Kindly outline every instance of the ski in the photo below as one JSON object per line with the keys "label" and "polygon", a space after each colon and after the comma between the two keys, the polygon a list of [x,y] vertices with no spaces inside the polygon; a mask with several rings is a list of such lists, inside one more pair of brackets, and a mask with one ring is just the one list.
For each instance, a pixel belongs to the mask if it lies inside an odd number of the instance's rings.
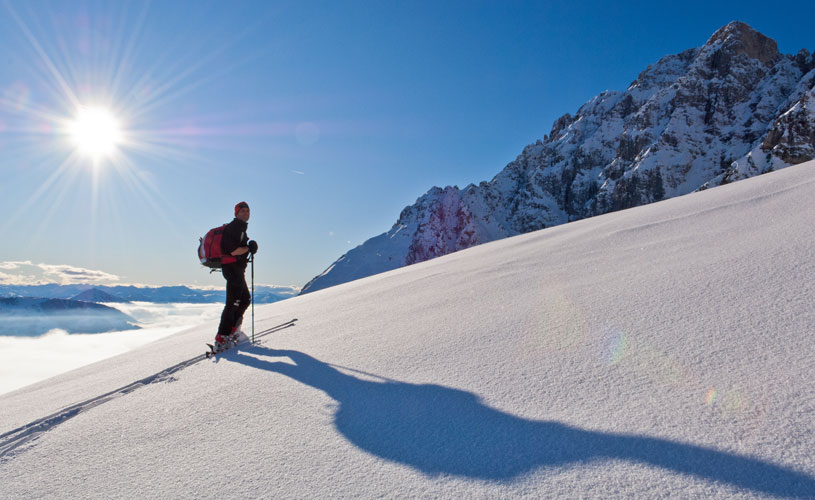
{"label": "ski", "polygon": [[207,359],[223,351],[216,351],[216,350],[213,344],[206,343],[208,344],[205,344],[209,347],[209,351],[208,351],[204,354]]}
{"label": "ski", "polygon": [[[214,344],[206,343],[209,349],[204,355],[208,359],[233,348],[242,345],[253,343],[251,339],[246,336],[246,334],[243,334],[245,338],[233,342],[227,347],[222,349],[216,350]],[[258,333],[256,337],[261,337],[287,328],[293,326],[297,322],[297,318],[294,319],[276,326],[266,329]]]}

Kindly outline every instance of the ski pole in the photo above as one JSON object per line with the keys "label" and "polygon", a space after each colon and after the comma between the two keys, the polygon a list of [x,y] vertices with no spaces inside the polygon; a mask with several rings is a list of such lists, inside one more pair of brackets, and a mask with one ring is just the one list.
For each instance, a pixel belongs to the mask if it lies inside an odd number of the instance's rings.
{"label": "ski pole", "polygon": [[251,296],[252,318],[252,343],[254,346],[255,340],[254,314],[254,262],[256,256],[252,255],[251,264],[251,274],[252,292]]}

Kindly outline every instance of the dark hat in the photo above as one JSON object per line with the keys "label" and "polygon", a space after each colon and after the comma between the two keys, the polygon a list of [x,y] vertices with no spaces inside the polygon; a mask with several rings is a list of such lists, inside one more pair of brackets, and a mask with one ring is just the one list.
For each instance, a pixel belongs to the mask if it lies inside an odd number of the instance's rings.
{"label": "dark hat", "polygon": [[238,213],[242,208],[249,208],[248,204],[246,202],[242,201],[235,205],[234,209],[234,213],[236,217]]}

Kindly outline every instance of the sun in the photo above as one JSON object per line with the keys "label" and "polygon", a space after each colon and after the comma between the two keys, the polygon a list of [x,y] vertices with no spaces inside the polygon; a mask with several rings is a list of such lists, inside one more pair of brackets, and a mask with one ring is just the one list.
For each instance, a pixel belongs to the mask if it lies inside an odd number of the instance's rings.
{"label": "sun", "polygon": [[89,157],[95,161],[112,156],[117,150],[122,141],[122,132],[119,121],[109,109],[102,107],[82,107],[77,113],[76,117],[68,126],[68,131],[71,139],[78,152],[84,156]]}

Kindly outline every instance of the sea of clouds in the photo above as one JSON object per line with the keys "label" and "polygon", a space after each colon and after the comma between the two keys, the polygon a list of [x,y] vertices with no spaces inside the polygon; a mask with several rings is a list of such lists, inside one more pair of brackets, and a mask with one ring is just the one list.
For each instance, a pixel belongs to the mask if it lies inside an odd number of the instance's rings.
{"label": "sea of clouds", "polygon": [[126,304],[107,304],[133,317],[141,328],[137,330],[91,334],[71,333],[56,329],[35,337],[0,336],[0,351],[4,360],[0,366],[0,394],[4,394],[79,367],[126,352],[145,344],[204,323],[217,321],[223,308],[223,304],[182,304],[178,303],[164,304],[135,302]]}

